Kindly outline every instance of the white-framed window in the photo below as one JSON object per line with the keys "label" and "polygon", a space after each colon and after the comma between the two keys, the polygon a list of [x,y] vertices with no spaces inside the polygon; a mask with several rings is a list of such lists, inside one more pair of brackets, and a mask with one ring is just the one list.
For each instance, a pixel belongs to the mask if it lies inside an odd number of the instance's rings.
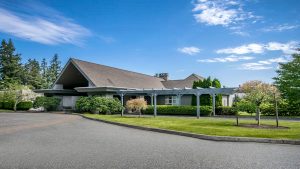
{"label": "white-framed window", "polygon": [[165,105],[179,105],[179,98],[176,96],[165,96]]}

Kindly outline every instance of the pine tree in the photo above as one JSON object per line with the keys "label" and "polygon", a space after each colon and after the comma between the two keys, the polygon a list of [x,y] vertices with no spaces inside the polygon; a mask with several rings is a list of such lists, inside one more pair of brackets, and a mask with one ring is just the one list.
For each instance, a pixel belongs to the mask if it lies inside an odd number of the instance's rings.
{"label": "pine tree", "polygon": [[48,76],[50,85],[52,85],[58,77],[61,71],[61,62],[60,62],[57,54],[55,54],[50,62],[50,66],[48,72],[49,73]]}
{"label": "pine tree", "polygon": [[1,87],[4,88],[9,84],[12,83],[16,84],[20,84],[22,79],[22,66],[20,62],[21,60],[20,54],[15,54],[15,48],[13,43],[11,39],[7,42],[3,38],[0,48],[0,71]]}
{"label": "pine tree", "polygon": [[40,66],[38,61],[34,59],[29,59],[27,63],[24,66],[24,74],[26,78],[24,80],[24,84],[30,86],[31,86],[35,89],[40,89],[42,86],[42,77],[40,73]]}
{"label": "pine tree", "polygon": [[292,109],[292,111],[296,112],[300,110],[300,54],[298,53],[297,53],[292,55],[293,59],[289,62],[285,63],[280,63],[280,68],[276,71],[278,75],[278,76],[274,78],[275,82],[275,84],[278,88],[282,94],[283,98],[287,99],[289,103],[289,109]]}
{"label": "pine tree", "polygon": [[44,57],[41,63],[40,68],[41,72],[42,84],[41,88],[44,89],[49,89],[51,84],[50,85],[49,71],[48,64],[45,58]]}

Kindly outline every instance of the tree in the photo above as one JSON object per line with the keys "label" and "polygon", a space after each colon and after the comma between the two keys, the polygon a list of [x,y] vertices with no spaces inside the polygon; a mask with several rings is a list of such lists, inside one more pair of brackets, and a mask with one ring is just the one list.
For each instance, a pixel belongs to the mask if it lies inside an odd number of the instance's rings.
{"label": "tree", "polygon": [[[216,79],[211,80],[211,77],[206,78],[202,79],[204,80],[194,81],[193,86],[194,89],[198,88],[196,87],[205,88],[211,88],[209,87],[221,88],[221,84],[219,80],[215,78]],[[211,106],[212,104],[212,99],[211,95],[207,94],[203,94],[202,96],[201,94],[200,101],[201,105],[206,105]],[[216,106],[221,106],[222,104],[222,95],[217,95],[216,98]],[[192,105],[196,105],[196,98],[194,95],[192,98]]]}
{"label": "tree", "polygon": [[261,81],[253,80],[255,81],[250,81],[243,84],[242,84],[240,88],[241,92],[242,92],[246,94],[244,98],[245,100],[255,104],[256,108],[256,118],[258,123],[256,124],[260,125],[260,105],[263,103],[269,103],[274,101],[273,96],[274,98],[274,94],[279,95],[278,93],[279,93],[276,87],[272,85],[265,83]]}
{"label": "tree", "polygon": [[6,99],[12,101],[14,105],[13,108],[14,111],[17,111],[17,106],[20,102],[24,101],[24,100],[27,95],[26,93],[23,93],[23,90],[27,90],[30,89],[26,86],[17,84],[18,85],[14,84],[10,84],[9,88],[7,89],[6,90],[7,94],[6,92]]}
{"label": "tree", "polygon": [[5,88],[9,86],[8,84],[10,83],[15,84],[15,83],[20,84],[21,82],[22,70],[22,66],[20,62],[21,60],[20,54],[16,54],[14,45],[11,39],[7,42],[3,38],[0,48],[0,78],[2,81],[2,83],[1,88]]}
{"label": "tree", "polygon": [[[222,94],[218,94],[217,96],[216,94],[215,102],[216,100],[216,105],[217,107],[222,106]],[[213,79],[212,83],[212,87],[219,88],[221,88],[221,84],[219,80],[215,78],[216,79]]]}
{"label": "tree", "polygon": [[143,99],[145,98],[138,98],[136,99],[132,99],[127,101],[126,104],[126,108],[132,112],[137,112],[139,113],[139,117],[141,117],[141,111],[147,108],[147,102]]}
{"label": "tree", "polygon": [[279,69],[275,72],[277,72],[277,77],[274,78],[275,82],[275,84],[280,91],[281,93],[283,98],[287,99],[290,109],[293,109],[293,111],[299,111],[300,109],[300,54],[298,53],[292,55],[293,59],[289,62],[285,63],[279,63]]}
{"label": "tree", "polygon": [[29,59],[27,63],[24,66],[24,77],[25,75],[24,81],[23,79],[25,85],[27,85],[31,86],[35,89],[40,89],[42,86],[42,77],[40,73],[40,66],[38,61],[34,59]]}
{"label": "tree", "polygon": [[53,84],[58,77],[61,71],[61,62],[60,62],[57,54],[55,54],[50,62],[50,65],[47,73],[48,75],[48,81],[50,84],[51,85]]}

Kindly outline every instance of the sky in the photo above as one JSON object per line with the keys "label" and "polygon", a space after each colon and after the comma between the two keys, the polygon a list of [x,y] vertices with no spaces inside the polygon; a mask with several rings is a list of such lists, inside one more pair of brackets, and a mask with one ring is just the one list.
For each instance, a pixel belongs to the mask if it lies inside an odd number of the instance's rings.
{"label": "sky", "polygon": [[23,64],[30,58],[34,58],[40,61],[45,58],[49,61],[54,54],[58,54],[63,65],[67,62],[70,57],[151,75],[164,72],[169,73],[170,79],[183,79],[193,73],[206,77],[218,78],[224,86],[235,87],[249,80],[261,80],[272,84],[272,78],[277,75],[275,71],[279,68],[278,63],[284,63],[291,60],[291,55],[300,44],[300,0],[217,0],[213,1],[203,0],[89,0],[82,1],[78,0],[45,0],[41,1],[33,0],[0,0],[0,39],[13,39],[17,52],[21,54]]}

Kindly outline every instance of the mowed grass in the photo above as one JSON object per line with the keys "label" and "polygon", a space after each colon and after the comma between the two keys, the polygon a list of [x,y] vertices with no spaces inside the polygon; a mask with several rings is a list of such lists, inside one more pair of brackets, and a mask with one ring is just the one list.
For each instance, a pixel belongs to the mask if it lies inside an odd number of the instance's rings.
{"label": "mowed grass", "polygon": [[[235,119],[215,118],[203,117],[199,119],[194,118],[178,117],[140,117],[126,116],[122,117],[119,115],[104,115],[88,114],[84,114],[84,116],[92,118],[122,123],[140,126],[158,128],[200,134],[219,136],[226,136],[249,137],[263,138],[284,139],[300,139],[300,122],[294,121],[279,121],[280,126],[285,126],[290,128],[288,129],[268,129],[248,128],[236,126],[236,122]],[[256,120],[250,120],[240,119],[240,124],[256,124]],[[260,124],[276,125],[275,120],[262,120]]]}

